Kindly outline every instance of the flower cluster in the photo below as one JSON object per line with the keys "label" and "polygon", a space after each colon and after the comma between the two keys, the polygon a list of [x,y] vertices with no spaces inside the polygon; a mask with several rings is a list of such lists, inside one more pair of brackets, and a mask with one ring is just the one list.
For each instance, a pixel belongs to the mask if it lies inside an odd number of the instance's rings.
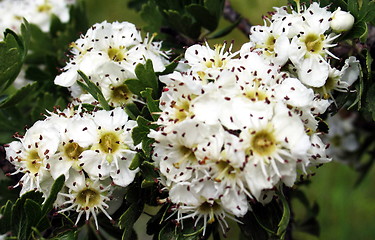
{"label": "flower cluster", "polygon": [[314,89],[319,96],[326,99],[330,98],[333,99],[332,93],[334,90],[341,91],[347,91],[348,88],[357,78],[359,70],[359,62],[353,56],[346,60],[344,65],[340,71],[330,66],[330,59],[338,59],[329,49],[337,45],[333,42],[341,35],[335,33],[350,29],[351,26],[342,27],[341,24],[353,24],[354,19],[350,20],[348,18],[353,18],[349,13],[339,10],[332,13],[326,8],[321,8],[318,3],[314,2],[307,8],[301,8],[298,5],[299,12],[289,11],[287,7],[277,8],[270,18],[265,18],[269,25],[251,27],[250,43],[244,45],[241,51],[245,53],[251,51],[257,52],[274,63],[283,66],[288,69],[291,75],[298,78],[303,84]]}
{"label": "flower cluster", "polygon": [[71,57],[68,63],[62,70],[63,71],[55,80],[55,84],[69,88],[73,97],[77,98],[86,103],[92,103],[96,101],[91,95],[83,90],[76,82],[82,80],[77,72],[79,70],[85,73],[89,78],[93,82],[99,87],[108,103],[112,106],[117,107],[132,102],[137,98],[130,91],[125,83],[127,79],[136,79],[135,70],[136,65],[140,63],[144,64],[148,59],[152,60],[154,70],[158,72],[162,72],[167,64],[166,53],[161,50],[161,42],[152,42],[154,36],[148,36],[143,39],[140,33],[133,24],[126,22],[120,22],[109,23],[105,21],[94,25],[90,29],[75,42],[71,44]]}
{"label": "flower cluster", "polygon": [[4,0],[0,2],[0,31],[3,33],[6,28],[10,28],[17,33],[20,33],[20,27],[24,17],[27,21],[36,25],[42,29],[45,32],[49,31],[50,26],[52,18],[52,16],[57,16],[61,21],[65,23],[69,20],[69,6],[75,3],[75,0],[8,0]]}
{"label": "flower cluster", "polygon": [[341,71],[331,67],[327,56],[335,56],[327,50],[336,45],[332,42],[339,36],[330,33],[329,26],[331,13],[314,2],[310,7],[300,12],[288,13],[285,8],[278,8],[270,20],[270,26],[256,26],[251,29],[250,42],[245,44],[240,51],[234,53],[224,45],[216,45],[213,50],[207,45],[195,45],[188,48],[183,62],[188,70],[159,77],[166,86],[160,100],[161,113],[157,122],[160,126],[157,130],[150,132],[149,137],[155,139],[153,157],[155,164],[160,171],[162,182],[169,191],[169,198],[175,205],[178,220],[194,217],[196,225],[201,218],[205,224],[218,220],[223,230],[226,226],[225,217],[242,217],[251,207],[248,203],[249,198],[266,204],[272,198],[275,189],[283,185],[292,187],[300,174],[309,174],[310,168],[331,160],[325,153],[326,145],[322,142],[318,128],[318,116],[326,111],[331,101],[326,95],[333,89],[345,90],[358,76],[358,67],[355,58],[348,59]]}
{"label": "flower cluster", "polygon": [[65,110],[52,113],[44,120],[37,121],[32,127],[27,130],[24,136],[18,136],[18,141],[11,142],[6,148],[7,157],[17,170],[11,174],[24,173],[23,177],[15,187],[22,186],[21,195],[27,191],[36,190],[42,192],[45,198],[49,195],[53,181],[63,174],[66,179],[65,185],[54,206],[61,208],[61,212],[73,209],[79,212],[76,224],[85,212],[87,221],[91,214],[95,219],[97,225],[96,214],[101,211],[111,218],[105,210],[115,185],[124,187],[130,184],[134,179],[138,169],[128,169],[136,153],[136,149],[131,138],[131,131],[136,126],[136,122],[128,119],[127,115],[122,108],[116,108],[110,111],[103,110],[91,112],[83,111],[81,107],[71,106]]}

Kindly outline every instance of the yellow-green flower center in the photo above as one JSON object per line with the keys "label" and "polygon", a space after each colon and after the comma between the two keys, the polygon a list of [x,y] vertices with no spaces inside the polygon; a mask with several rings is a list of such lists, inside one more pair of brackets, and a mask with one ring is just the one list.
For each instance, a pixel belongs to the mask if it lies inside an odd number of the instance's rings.
{"label": "yellow-green flower center", "polygon": [[244,96],[254,102],[257,101],[262,101],[266,100],[268,96],[267,95],[266,91],[261,88],[259,88],[261,85],[261,79],[255,79],[257,78],[253,79],[253,87],[249,89],[245,89],[243,93]]}
{"label": "yellow-green flower center", "polygon": [[257,89],[254,89],[247,91],[245,94],[246,97],[252,101],[264,101],[267,97],[266,93],[264,91]]}
{"label": "yellow-green flower center", "polygon": [[337,82],[340,79],[337,77],[328,77],[325,83],[322,87],[317,88],[313,88],[313,90],[321,95],[325,99],[329,99],[330,95],[330,92],[333,91],[336,86]]}
{"label": "yellow-green flower center", "polygon": [[45,1],[45,3],[38,6],[37,9],[39,12],[48,12],[52,9],[52,5],[47,2],[49,1]]}
{"label": "yellow-green flower center", "polygon": [[264,46],[256,46],[258,47],[262,47],[266,50],[265,51],[264,53],[269,56],[272,56],[274,53],[274,51],[276,39],[273,35],[269,35],[267,39],[264,44]]}
{"label": "yellow-green flower center", "polygon": [[125,55],[126,57],[125,51],[125,47],[122,47],[118,48],[109,48],[107,53],[108,53],[109,58],[114,61],[119,62],[125,60]]}
{"label": "yellow-green flower center", "polygon": [[95,189],[91,188],[85,188],[77,193],[76,199],[76,203],[78,204],[83,208],[89,207],[90,208],[97,206],[100,204],[100,200],[101,200],[100,196],[100,192]]}
{"label": "yellow-green flower center", "polygon": [[276,149],[276,140],[272,131],[270,131],[267,129],[256,132],[255,134],[252,138],[251,143],[251,150],[252,150],[257,154],[261,156],[270,156]]}
{"label": "yellow-green flower center", "polygon": [[187,162],[196,162],[197,160],[197,159],[193,150],[192,149],[185,146],[180,146],[179,149],[180,154],[184,157],[181,157],[178,162],[173,163],[173,165],[175,168],[179,168],[182,163]]}
{"label": "yellow-green flower center", "polygon": [[213,223],[215,220],[214,216],[215,212],[217,212],[221,210],[221,206],[215,201],[212,203],[206,201],[200,205],[198,209],[199,212],[206,215],[209,215],[210,218],[208,219],[207,223]]}
{"label": "yellow-green flower center", "polygon": [[192,116],[192,113],[190,111],[190,100],[191,100],[195,98],[195,96],[191,96],[189,101],[188,99],[180,99],[176,102],[172,103],[172,106],[175,110],[174,116],[176,121],[182,121],[186,119],[191,116]]}
{"label": "yellow-green flower center", "polygon": [[37,150],[30,150],[32,151],[28,152],[27,158],[25,159],[27,168],[30,172],[30,173],[34,174],[37,173],[42,165],[42,159],[40,158],[38,153]]}
{"label": "yellow-green flower center", "polygon": [[219,204],[214,201],[213,203],[210,203],[206,201],[207,202],[202,203],[199,207],[199,211],[203,213],[209,213],[213,210],[214,212],[220,209],[221,208]]}
{"label": "yellow-green flower center", "polygon": [[111,91],[111,96],[110,98],[113,103],[124,104],[128,102],[130,102],[129,101],[133,95],[126,85],[121,85],[119,86],[113,87],[113,89]]}
{"label": "yellow-green flower center", "polygon": [[120,147],[120,141],[119,134],[118,134],[115,132],[106,132],[101,135],[99,143],[99,147],[102,152],[110,154],[116,152]]}
{"label": "yellow-green flower center", "polygon": [[223,48],[224,46],[220,44],[218,44],[214,46],[215,50],[215,55],[213,58],[206,61],[205,64],[207,68],[221,68],[225,66],[226,62],[225,58],[222,58],[221,55],[221,50],[225,50]]}
{"label": "yellow-green flower center", "polygon": [[217,169],[218,167],[218,172],[219,174],[215,177],[215,181],[221,182],[224,178],[229,178],[233,179],[236,178],[236,169],[232,166],[226,161],[220,161],[216,163]]}
{"label": "yellow-green flower center", "polygon": [[69,160],[78,160],[78,158],[80,155],[84,150],[78,143],[72,142],[73,143],[69,143],[64,146],[64,152],[66,156],[67,156]]}
{"label": "yellow-green flower center", "polygon": [[319,34],[311,34],[313,33],[309,34],[304,38],[304,41],[307,51],[313,53],[321,53],[321,52],[323,48],[323,42],[325,38],[323,34],[317,35]]}

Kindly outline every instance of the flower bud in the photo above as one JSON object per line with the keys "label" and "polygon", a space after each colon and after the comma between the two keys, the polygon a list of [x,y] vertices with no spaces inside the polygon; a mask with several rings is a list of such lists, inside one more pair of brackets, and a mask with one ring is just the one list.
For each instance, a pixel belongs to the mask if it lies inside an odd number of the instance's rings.
{"label": "flower bud", "polygon": [[330,23],[331,28],[336,32],[342,32],[347,31],[351,29],[353,25],[355,20],[353,16],[349,12],[343,11],[339,8],[334,12],[332,13],[331,18],[332,19]]}

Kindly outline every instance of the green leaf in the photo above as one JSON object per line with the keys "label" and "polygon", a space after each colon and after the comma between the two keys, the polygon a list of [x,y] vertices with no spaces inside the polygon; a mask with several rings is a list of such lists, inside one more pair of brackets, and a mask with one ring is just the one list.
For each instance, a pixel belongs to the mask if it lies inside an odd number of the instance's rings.
{"label": "green leaf", "polygon": [[198,4],[192,4],[188,6],[187,5],[186,9],[194,18],[199,24],[201,26],[202,26],[207,29],[211,32],[215,30],[217,28],[218,24],[218,20],[215,15],[211,15],[210,11],[203,6],[202,6]]}
{"label": "green leaf", "polygon": [[100,104],[104,110],[110,110],[110,107],[108,103],[104,97],[100,89],[92,82],[89,79],[82,71],[78,70],[78,74],[79,74],[86,84],[86,85],[78,80],[77,82],[81,87],[92,95]]}
{"label": "green leaf", "polygon": [[362,39],[366,37],[368,33],[368,28],[366,22],[362,21],[358,21],[360,22],[355,22],[352,29],[350,31],[345,38],[358,38]]}
{"label": "green leaf", "polygon": [[21,32],[23,43],[24,50],[23,51],[23,57],[25,58],[28,53],[29,45],[30,47],[31,36],[31,32],[30,25],[26,19],[24,17],[23,22],[21,25]]}
{"label": "green leaf", "polygon": [[38,26],[34,24],[30,24],[31,40],[32,45],[31,43],[30,49],[32,50],[31,53],[33,56],[33,58],[42,58],[43,59],[45,55],[53,56],[57,55],[53,48],[53,43],[52,39],[49,35],[49,34],[42,31]]}
{"label": "green leaf", "polygon": [[136,119],[140,114],[140,112],[136,104],[132,103],[131,103],[124,105],[124,109],[125,111],[132,120],[136,120]]}
{"label": "green leaf", "polygon": [[5,33],[4,41],[0,42],[0,92],[3,91],[11,85],[18,75],[21,69],[23,63],[25,52],[25,47],[23,42],[21,38],[11,30],[7,29]]}
{"label": "green leaf", "polygon": [[371,22],[372,21],[375,19],[375,2],[373,1],[369,2],[363,1],[363,3],[359,13],[360,17],[359,21]]}
{"label": "green leaf", "polygon": [[[166,240],[164,239],[173,240],[198,240],[202,239],[203,227],[203,220],[199,221],[197,225],[195,227],[195,220],[191,219],[188,219],[184,220],[184,226],[182,230],[181,227],[182,226],[178,226],[170,221],[163,227],[159,233],[158,238],[160,240]],[[209,236],[210,234],[208,229],[206,229],[206,235]],[[206,227],[208,228],[211,226],[209,225]]]}
{"label": "green leaf", "polygon": [[0,104],[0,108],[6,108],[14,106],[14,105],[23,100],[24,100],[27,95],[34,92],[37,85],[35,81],[34,83],[27,85],[24,87],[20,89],[11,96],[9,96],[6,100],[1,102]]}
{"label": "green leaf", "polygon": [[161,111],[159,107],[159,100],[154,100],[152,96],[153,92],[153,90],[149,88],[147,88],[147,89],[141,92],[141,96],[146,99],[147,107],[152,116],[153,120],[155,120],[155,121],[159,118],[159,114]]}
{"label": "green leaf", "polygon": [[140,153],[137,153],[134,157],[131,164],[130,164],[129,168],[130,170],[134,170],[138,168],[142,163],[143,162],[143,158],[140,155]]}
{"label": "green leaf", "polygon": [[129,207],[121,216],[119,220],[118,226],[122,229],[124,230],[122,237],[122,240],[130,240],[132,235],[133,230],[133,226],[140,216],[142,214],[144,206],[143,202],[135,202],[137,203],[132,203]]}
{"label": "green leaf", "polygon": [[179,12],[174,10],[164,10],[163,12],[166,18],[166,22],[168,22],[173,29],[191,38],[192,39],[198,39],[201,33],[201,27],[199,23],[193,21],[191,17],[187,15],[183,15]]}
{"label": "green leaf", "polygon": [[[27,213],[25,210],[25,204],[26,200],[34,200],[35,203],[41,204],[43,200],[42,197],[42,193],[38,192],[31,191],[24,194],[19,198],[13,206],[12,209],[12,213],[11,226],[12,234],[18,238],[19,239],[28,239],[30,238],[31,230],[31,224],[29,224],[28,220]],[[33,222],[36,223],[38,222]]]}
{"label": "green leaf", "polygon": [[12,211],[13,204],[11,201],[7,201],[7,202],[3,207],[2,205],[1,212],[2,216],[0,219],[0,234],[4,234],[10,230],[11,229],[12,229],[11,225]]}
{"label": "green leaf", "polygon": [[158,76],[162,75],[166,75],[174,72],[174,71],[178,65],[179,63],[180,58],[181,60],[182,55],[177,56],[173,61],[170,62],[172,63],[168,64],[163,72],[157,72],[156,75]]}
{"label": "green leaf", "polygon": [[77,232],[75,231],[68,231],[63,233],[62,233],[55,237],[50,240],[76,240],[77,238]]}
{"label": "green leaf", "polygon": [[132,134],[133,142],[134,140],[134,145],[137,145],[142,142],[142,140],[146,138],[150,131],[150,129],[154,129],[158,126],[154,124],[153,124],[148,120],[141,116],[138,116],[137,120],[137,127],[133,128]]}
{"label": "green leaf", "polygon": [[31,199],[26,199],[24,206],[24,213],[25,211],[26,219],[25,226],[23,226],[24,232],[25,230],[25,235],[27,236],[31,235],[32,231],[32,227],[41,219],[42,215],[41,205],[33,200]]}
{"label": "green leaf", "polygon": [[143,175],[144,179],[142,182],[141,187],[144,188],[150,187],[154,185],[155,183],[155,179],[159,178],[158,177],[158,175],[153,164],[147,161],[144,161],[140,167]]}
{"label": "green leaf", "polygon": [[150,158],[151,157],[152,147],[153,142],[154,144],[154,139],[149,138],[145,138],[144,140],[143,138],[142,144],[142,148],[147,158]]}
{"label": "green leaf", "polygon": [[359,5],[358,0],[348,0],[348,10],[354,17],[358,17],[359,9]]}
{"label": "green leaf", "polygon": [[218,21],[221,16],[223,12],[225,1],[226,0],[204,0],[204,4],[205,8],[209,10],[210,12],[217,20]]}
{"label": "green leaf", "polygon": [[284,239],[285,233],[290,221],[290,210],[289,205],[281,189],[278,193],[278,195],[281,201],[283,208],[283,214],[281,219],[278,225],[277,234],[281,239]]}
{"label": "green leaf", "polygon": [[[160,10],[155,2],[155,0],[149,0],[148,2],[142,5],[142,9],[141,10],[140,15],[143,20],[148,23],[147,30],[151,32],[159,32],[161,27],[163,23],[163,17]],[[137,0],[135,1],[139,1],[141,0]]]}
{"label": "green leaf", "polygon": [[132,93],[137,95],[140,96],[141,91],[143,91],[146,87],[142,82],[137,79],[127,79],[126,81],[125,79],[125,84],[126,84],[128,88]]}
{"label": "green leaf", "polygon": [[159,98],[158,97],[159,90],[158,79],[154,71],[152,62],[149,58],[144,65],[140,64],[136,65],[135,72],[137,77],[142,84],[142,86],[144,86],[153,90],[153,95],[151,95],[155,98]]}
{"label": "green leaf", "polygon": [[65,177],[66,176],[62,175],[58,177],[53,184],[51,189],[50,194],[46,200],[45,201],[42,207],[42,211],[43,215],[44,215],[51,211],[53,207],[53,203],[56,201],[57,197],[57,195],[65,184]]}

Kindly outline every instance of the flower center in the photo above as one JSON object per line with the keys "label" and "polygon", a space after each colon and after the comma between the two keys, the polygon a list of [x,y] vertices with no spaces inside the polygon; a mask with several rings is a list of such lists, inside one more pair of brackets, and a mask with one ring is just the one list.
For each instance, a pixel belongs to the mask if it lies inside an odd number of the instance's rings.
{"label": "flower center", "polygon": [[322,51],[323,47],[324,36],[323,34],[319,35],[315,34],[309,34],[305,37],[304,42],[308,51],[310,52],[314,52],[319,53]]}
{"label": "flower center", "polygon": [[219,44],[218,44],[214,46],[215,48],[215,56],[211,59],[205,62],[206,67],[209,68],[220,68],[224,67],[226,63],[225,58],[223,58],[221,57],[223,49],[224,46]]}
{"label": "flower center", "polygon": [[179,149],[180,154],[184,157],[180,158],[178,162],[173,163],[173,166],[178,169],[183,162],[196,162],[197,160],[197,159],[193,150],[192,149],[185,146],[180,146]]}
{"label": "flower center", "polygon": [[212,203],[205,201],[205,202],[201,204],[198,208],[198,211],[202,214],[209,215],[208,223],[213,223],[215,220],[214,215],[215,217],[215,213],[221,210],[221,206],[215,201]]}
{"label": "flower center", "polygon": [[49,12],[52,8],[52,6],[49,2],[48,4],[48,0],[45,0],[45,3],[38,6],[37,9],[39,12]]}
{"label": "flower center", "polygon": [[218,165],[216,165],[218,169],[218,176],[215,177],[215,181],[220,182],[225,178],[232,178],[232,179],[236,177],[236,169],[229,164],[228,162],[224,161],[220,161],[216,163]]}
{"label": "flower center", "polygon": [[121,47],[119,48],[109,48],[107,53],[108,53],[109,58],[114,61],[119,62],[125,60],[125,47]]}
{"label": "flower center", "polygon": [[42,159],[40,158],[38,153],[37,150],[33,150],[29,152],[26,161],[26,165],[28,170],[33,174],[37,173],[39,170],[42,164]]}
{"label": "flower center", "polygon": [[266,100],[268,96],[267,95],[265,90],[261,88],[260,89],[261,83],[261,79],[255,79],[257,78],[253,79],[253,86],[249,89],[245,89],[243,93],[244,96],[254,102],[257,101],[262,101]]}
{"label": "flower center", "polygon": [[203,213],[210,213],[211,211],[215,211],[214,212],[220,209],[221,208],[219,204],[214,201],[213,203],[210,203],[206,201],[207,202],[202,203],[199,207],[199,211]]}
{"label": "flower center", "polygon": [[272,154],[275,151],[276,147],[276,141],[273,133],[267,130],[261,130],[254,135],[251,141],[251,146],[253,151],[259,155],[264,156],[268,156]]}
{"label": "flower center", "polygon": [[108,132],[103,134],[102,133],[99,143],[99,147],[101,151],[106,153],[110,154],[117,151],[119,149],[120,145],[120,139],[118,135],[114,132]]}
{"label": "flower center", "polygon": [[253,89],[251,90],[246,92],[245,95],[246,97],[252,101],[264,101],[267,97],[266,93],[265,92],[258,89]]}
{"label": "flower center", "polygon": [[224,61],[223,63],[222,59],[214,59],[214,61],[206,61],[205,65],[206,65],[207,68],[222,68],[224,65]]}
{"label": "flower center", "polygon": [[94,207],[99,205],[101,198],[100,199],[100,194],[96,189],[90,188],[86,188],[80,191],[79,191],[76,197],[76,203],[82,206],[82,208],[83,208],[90,207],[88,208]]}
{"label": "flower center", "polygon": [[313,88],[313,90],[321,95],[325,99],[329,99],[330,95],[330,93],[336,86],[338,79],[337,77],[328,77],[325,83],[322,87],[318,88]]}
{"label": "flower center", "polygon": [[119,85],[121,86],[114,87],[112,88],[111,97],[112,102],[118,103],[121,104],[127,103],[128,101],[132,96],[133,95],[130,91],[126,85]]}
{"label": "flower center", "polygon": [[179,101],[178,102],[174,102],[174,104],[172,104],[172,106],[175,110],[175,117],[177,121],[182,121],[186,119],[187,118],[192,115],[190,111],[190,101],[186,99],[179,99]]}
{"label": "flower center", "polygon": [[272,55],[270,54],[274,53],[274,47],[276,40],[274,36],[272,35],[270,35],[267,39],[265,43],[265,51],[266,49],[265,53],[269,55]]}
{"label": "flower center", "polygon": [[65,145],[64,150],[65,155],[67,156],[69,160],[78,160],[78,158],[80,155],[84,150],[78,143],[73,142]]}

